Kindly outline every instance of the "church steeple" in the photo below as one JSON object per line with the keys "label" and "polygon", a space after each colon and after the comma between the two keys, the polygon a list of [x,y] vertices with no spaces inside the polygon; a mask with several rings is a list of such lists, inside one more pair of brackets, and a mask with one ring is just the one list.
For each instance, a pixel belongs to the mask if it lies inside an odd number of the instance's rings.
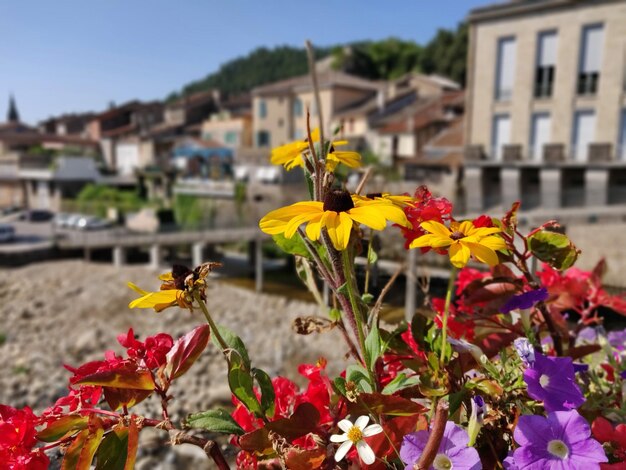
{"label": "church steeple", "polygon": [[8,113],[7,114],[7,121],[10,122],[16,123],[20,122],[19,115],[15,101],[14,96],[11,94],[10,96]]}

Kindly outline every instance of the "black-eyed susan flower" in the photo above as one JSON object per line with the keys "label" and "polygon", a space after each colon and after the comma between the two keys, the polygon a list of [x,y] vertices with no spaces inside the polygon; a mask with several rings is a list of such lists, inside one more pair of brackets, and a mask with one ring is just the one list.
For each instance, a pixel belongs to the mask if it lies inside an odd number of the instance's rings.
{"label": "black-eyed susan flower", "polygon": [[204,263],[193,270],[181,265],[174,265],[172,271],[158,276],[162,283],[159,291],[153,292],[145,291],[129,281],[128,286],[142,296],[130,302],[129,308],[153,308],[157,313],[169,307],[177,305],[181,308],[186,308],[192,310],[194,292],[198,292],[202,300],[206,300],[206,278],[213,269],[221,265],[220,263]]}
{"label": "black-eyed susan flower", "polygon": [[[303,140],[292,142],[273,149],[271,155],[271,163],[277,165],[283,165],[288,170],[298,167],[304,167],[304,162],[302,153],[309,148],[308,138]],[[319,141],[319,129],[315,128],[311,133],[311,140],[314,142]]]}
{"label": "black-eyed susan flower", "polygon": [[499,260],[496,251],[507,248],[505,241],[497,235],[501,230],[495,227],[475,227],[471,221],[458,222],[454,221],[450,224],[450,228],[436,221],[421,222],[421,227],[429,233],[416,239],[410,244],[410,248],[429,247],[439,249],[448,248],[450,260],[453,266],[461,268],[467,264],[471,255],[480,261],[492,266],[498,264]]}
{"label": "black-eyed susan flower", "polygon": [[364,196],[356,196],[363,200],[378,201],[382,201],[391,203],[399,207],[403,208],[408,206],[413,208],[415,202],[414,198],[408,195],[393,195],[389,193],[369,193]]}
{"label": "black-eyed susan flower", "polygon": [[408,222],[404,213],[399,207],[384,201],[364,200],[355,196],[351,196],[346,190],[333,190],[328,192],[323,202],[313,201],[300,202],[272,211],[262,218],[259,224],[262,231],[271,235],[283,234],[287,238],[291,238],[302,224],[307,224],[305,230],[307,237],[314,241],[319,239],[322,228],[326,229],[334,247],[338,250],[344,250],[348,245],[352,229],[355,224],[363,224],[375,230],[383,230],[389,221],[402,226],[407,226]]}
{"label": "black-eyed susan flower", "polygon": [[337,141],[333,142],[326,158],[326,169],[330,172],[334,171],[339,163],[341,163],[351,168],[356,168],[361,166],[361,157],[358,152],[346,150],[337,150],[338,147],[348,144],[348,141],[342,140],[344,141]]}

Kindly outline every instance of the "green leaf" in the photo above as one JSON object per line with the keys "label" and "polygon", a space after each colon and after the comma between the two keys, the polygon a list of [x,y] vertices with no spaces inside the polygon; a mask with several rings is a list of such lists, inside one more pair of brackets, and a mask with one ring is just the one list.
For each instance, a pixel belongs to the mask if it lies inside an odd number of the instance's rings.
{"label": "green leaf", "polygon": [[333,308],[329,310],[329,317],[332,321],[336,322],[340,320],[341,318],[342,313],[341,310],[334,308]]}
{"label": "green leaf", "polygon": [[270,376],[264,371],[260,369],[254,368],[252,370],[252,375],[258,384],[261,391],[261,404],[262,410],[266,417],[271,418],[273,417],[275,409],[275,391]]}
{"label": "green leaf", "polygon": [[407,377],[404,373],[400,373],[390,382],[386,385],[382,391],[383,394],[392,394],[400,390],[413,386],[418,385],[420,381],[418,377]]}
{"label": "green leaf", "polygon": [[231,362],[228,375],[229,385],[233,394],[244,404],[248,410],[260,416],[262,412],[261,406],[254,392],[252,376],[247,371],[242,369],[240,364],[235,362]]}
{"label": "green leaf", "polygon": [[367,336],[365,340],[365,361],[367,366],[370,371],[374,369],[374,366],[377,360],[382,354],[382,350],[380,334],[379,330],[375,322]]}
{"label": "green leaf", "polygon": [[344,396],[346,396],[346,381],[347,380],[342,377],[336,377],[333,381],[333,386],[336,390],[339,393]]}
{"label": "green leaf", "polygon": [[359,395],[357,402],[348,404],[349,412],[352,415],[375,414],[379,415],[382,414],[394,416],[408,416],[423,412],[425,407],[411,400],[395,395],[386,395],[379,393],[363,393]]}
{"label": "green leaf", "polygon": [[[230,349],[237,353],[246,369],[250,369],[251,364],[247,350],[241,338],[229,329],[223,326],[218,325],[217,327],[220,334],[223,339],[227,345]],[[213,341],[216,346],[220,347],[220,346],[215,337],[215,335],[212,335]]]}
{"label": "green leaf", "polygon": [[450,416],[454,415],[461,405],[463,401],[467,394],[467,392],[465,389],[461,389],[460,391],[449,394],[449,414]]}
{"label": "green leaf", "polygon": [[213,432],[227,434],[243,435],[245,432],[225,409],[221,409],[210,410],[193,414],[187,417],[186,421],[186,425],[193,428],[202,429]]}
{"label": "green leaf", "polygon": [[346,372],[346,380],[353,382],[364,392],[368,393],[372,392],[374,388],[371,382],[369,374],[367,370],[362,366],[358,364],[352,364],[347,367]]}
{"label": "green leaf", "polygon": [[558,270],[564,270],[572,266],[575,262],[580,252],[567,236],[563,234],[546,230],[540,230],[528,238],[528,246],[531,251],[538,259],[547,263],[552,267]]}
{"label": "green leaf", "polygon": [[374,296],[372,294],[368,293],[364,293],[363,295],[362,293],[361,299],[365,304],[369,304],[370,303],[374,300]]}
{"label": "green leaf", "polygon": [[126,462],[127,454],[128,432],[127,428],[123,428],[108,433],[101,442],[96,454],[96,465],[95,470],[123,470]]}
{"label": "green leaf", "polygon": [[300,234],[296,233],[293,237],[287,238],[282,234],[277,234],[272,237],[277,246],[282,249],[285,253],[293,255],[297,255],[306,258],[312,258]]}
{"label": "green leaf", "polygon": [[376,252],[373,248],[369,248],[371,249],[368,249],[368,260],[369,264],[373,264],[377,262],[378,258],[378,256]]}
{"label": "green leaf", "polygon": [[348,283],[347,282],[343,284],[337,289],[337,293],[340,294],[347,296],[349,295]]}

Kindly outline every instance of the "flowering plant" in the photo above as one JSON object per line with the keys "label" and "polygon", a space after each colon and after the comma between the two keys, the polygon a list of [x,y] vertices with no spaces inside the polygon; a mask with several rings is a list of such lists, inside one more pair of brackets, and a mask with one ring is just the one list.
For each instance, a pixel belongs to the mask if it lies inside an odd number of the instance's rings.
{"label": "flowering plant", "polygon": [[[103,359],[72,367],[68,393],[41,414],[0,405],[0,464],[9,469],[44,469],[48,463],[47,450],[62,448],[64,469],[133,469],[140,432],[148,426],[168,432],[172,444],[188,443],[200,446],[221,470],[231,467],[214,435],[225,435],[236,452],[237,468],[333,469],[338,468],[479,469],[622,468],[626,465],[625,332],[604,332],[601,306],[626,316],[626,300],[602,289],[603,262],[590,273],[572,267],[580,252],[553,220],[526,234],[517,225],[517,203],[500,219],[484,215],[472,220],[454,220],[452,204],[421,187],[413,195],[361,194],[366,176],[353,194],[347,191],[336,169],[360,166],[357,152],[336,150],[347,142],[325,137],[322,120],[318,129],[307,128],[307,139],[274,149],[271,160],[288,168],[303,168],[311,198],[270,212],[260,220],[260,230],[272,236],[279,247],[296,258],[297,272],[319,303],[321,316],[299,318],[293,323],[296,334],[315,335],[333,329],[341,331],[346,359],[339,374],[329,374],[325,358],[297,368],[306,383],[302,388],[286,377],[273,377],[255,366],[240,336],[216,323],[207,306],[206,279],[216,263],[207,263],[192,269],[177,265],[161,278],[161,290],[149,293],[130,283],[139,296],[129,307],[163,311],[178,307],[202,313],[207,322],[176,340],[164,332],[140,341],[131,329],[117,338],[126,351],[122,357],[107,351]],[[379,318],[384,298],[399,271],[376,297],[370,291],[370,271],[378,256],[370,234],[384,230],[401,230],[407,248],[449,256],[449,280],[445,298],[428,298],[408,322],[388,325]],[[200,411],[175,424],[168,413],[171,384],[188,371],[210,341],[222,351],[232,397],[232,407]],[[133,407],[146,399],[158,399],[162,415],[149,417],[133,414]],[[320,282],[332,291],[332,307],[319,295]],[[355,259],[365,256],[365,275],[359,277]],[[539,271],[531,269],[533,258],[543,262]]]}

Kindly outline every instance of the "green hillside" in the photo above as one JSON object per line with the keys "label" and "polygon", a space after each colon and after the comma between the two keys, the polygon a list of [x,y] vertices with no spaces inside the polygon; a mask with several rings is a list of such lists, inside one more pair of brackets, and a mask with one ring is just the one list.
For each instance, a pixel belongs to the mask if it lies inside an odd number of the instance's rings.
{"label": "green hillside", "polygon": [[[391,38],[378,41],[365,41],[316,49],[316,57],[320,59],[332,54],[333,58],[333,67],[369,79],[390,79],[397,78],[410,70],[443,75],[463,84],[465,80],[467,45],[467,25],[463,23],[454,30],[440,29],[435,36],[425,45],[420,45],[412,41]],[[237,94],[249,91],[257,86],[306,73],[308,68],[305,49],[288,46],[281,46],[271,49],[260,47],[243,57],[236,58],[220,66],[219,70],[208,75],[204,78],[187,84],[179,91],[170,94],[167,99],[171,100],[185,94],[216,88],[227,94]]]}

